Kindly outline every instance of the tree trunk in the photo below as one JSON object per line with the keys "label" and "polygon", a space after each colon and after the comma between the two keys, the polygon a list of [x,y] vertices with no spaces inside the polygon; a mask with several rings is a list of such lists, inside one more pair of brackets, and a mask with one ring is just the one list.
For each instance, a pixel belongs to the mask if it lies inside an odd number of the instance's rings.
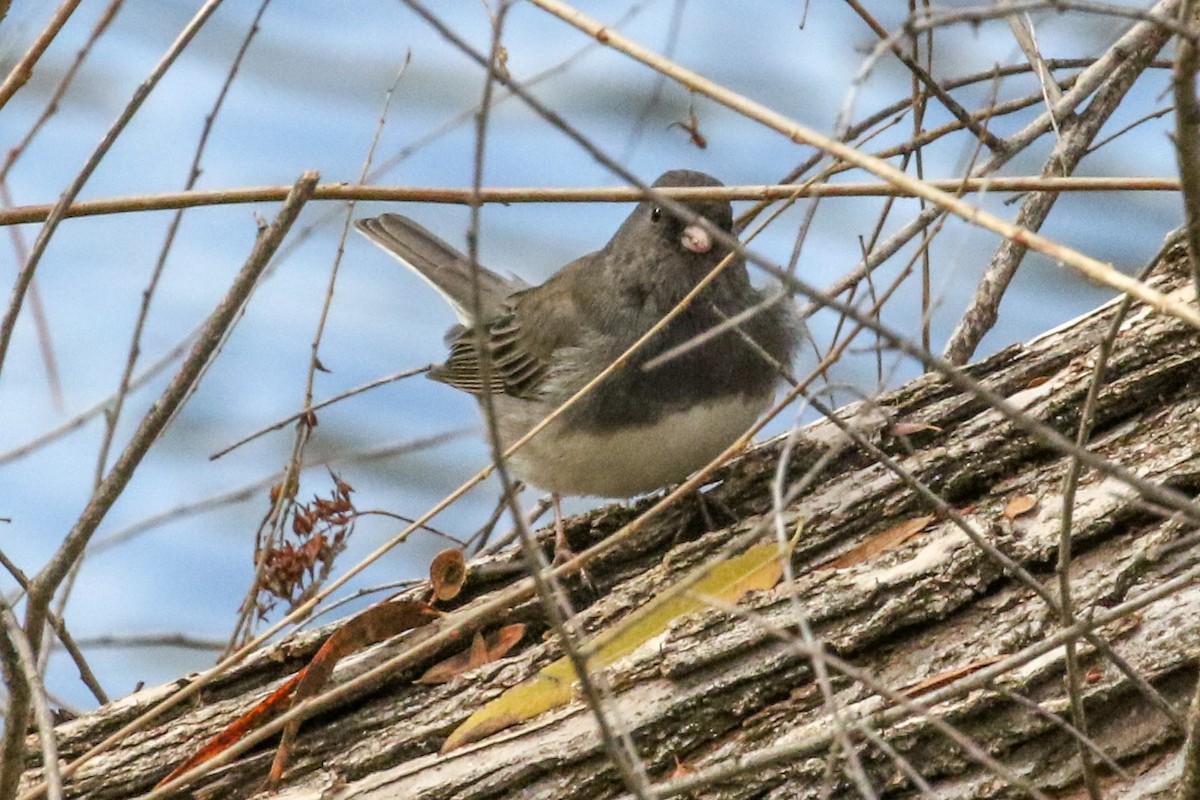
{"label": "tree trunk", "polygon": [[[861,797],[798,631],[802,614],[829,654],[856,667],[853,678],[830,662],[830,682],[848,742],[878,796],[920,797],[916,772],[939,798],[1030,797],[1014,776],[1054,797],[1087,797],[1066,683],[1066,651],[1060,642],[1029,652],[1063,630],[1063,616],[873,454],[825,420],[803,429],[789,456],[789,481],[817,466],[807,487],[784,510],[782,521],[789,534],[802,521],[803,533],[792,559],[796,584],[744,597],[738,608],[693,614],[607,671],[607,710],[627,728],[651,782],[673,780],[693,798]],[[1200,583],[1184,579],[1160,600],[1150,594],[1194,567],[1197,551],[1189,537],[1198,520],[1143,498],[1119,478],[1085,467],[1073,508],[1070,573],[1074,615],[1098,623],[1094,637],[1074,640],[1088,736],[1123,773],[1093,757],[1105,798],[1171,798],[1183,765],[1183,726],[1196,683],[1200,633]],[[504,616],[529,625],[525,643],[507,657],[436,687],[411,682],[430,662],[404,670],[304,722],[278,796],[289,798],[609,798],[628,791],[599,737],[595,717],[581,700],[441,757],[437,752],[448,733],[475,709],[562,654],[538,603],[529,600]],[[1072,459],[979,399],[932,373],[878,399],[843,408],[838,416],[939,495],[975,532],[1022,568],[1057,605],[1063,484]],[[1200,350],[1196,330],[1135,305],[1118,333],[1087,448],[1149,482],[1191,497],[1200,485]],[[590,633],[623,617],[756,525],[773,535],[771,484],[784,443],[775,440],[722,469],[707,497],[738,520],[729,528],[709,532],[694,503],[667,512],[589,569],[595,593],[568,580],[581,627]],[[303,635],[255,656],[204,691],[202,703],[188,705],[90,762],[65,783],[68,797],[115,798],[141,793],[305,663],[328,630]],[[1073,439],[1098,353],[1117,309],[1115,302],[1024,345],[1011,347],[968,369],[970,375],[1061,434]],[[60,752],[66,763],[172,690],[165,687],[139,693],[58,728]],[[189,788],[200,797],[248,797],[260,788],[274,753],[269,742]],[[576,549],[606,537],[650,504],[606,507],[568,523]],[[496,576],[520,561],[512,554],[492,558],[472,572],[462,602],[477,601],[513,579]],[[333,686],[397,652],[403,636],[345,659],[334,672]],[[1181,248],[1175,247],[1154,280],[1158,287],[1191,299]],[[937,724],[880,695],[880,686],[933,704]],[[935,517],[909,540],[888,545],[880,536],[924,515]],[[947,724],[975,743],[975,753],[947,736]],[[1024,651],[1022,664],[996,663]],[[41,778],[35,767],[26,774],[26,786]],[[855,550],[870,540],[882,551]]]}

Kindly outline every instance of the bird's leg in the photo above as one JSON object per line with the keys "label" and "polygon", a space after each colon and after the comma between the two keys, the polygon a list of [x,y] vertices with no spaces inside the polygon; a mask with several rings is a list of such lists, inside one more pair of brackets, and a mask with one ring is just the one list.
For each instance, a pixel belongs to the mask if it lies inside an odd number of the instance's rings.
{"label": "bird's leg", "polygon": [[[560,504],[561,496],[557,493],[552,493],[551,501],[554,514],[555,536],[555,548],[552,563],[556,567],[574,558],[576,554],[571,548],[566,536]],[[591,590],[596,591],[586,568],[579,568],[579,577],[582,583]]]}
{"label": "bird's leg", "polygon": [[718,523],[714,516],[713,511],[718,512],[727,519],[727,524],[738,522],[738,517],[722,502],[704,493],[700,489],[696,489],[692,495],[707,531],[721,530],[724,526]]}
{"label": "bird's leg", "polygon": [[551,502],[554,518],[555,542],[554,554],[552,564],[557,567],[575,556],[566,537],[560,503],[562,497],[557,493],[552,493]]}

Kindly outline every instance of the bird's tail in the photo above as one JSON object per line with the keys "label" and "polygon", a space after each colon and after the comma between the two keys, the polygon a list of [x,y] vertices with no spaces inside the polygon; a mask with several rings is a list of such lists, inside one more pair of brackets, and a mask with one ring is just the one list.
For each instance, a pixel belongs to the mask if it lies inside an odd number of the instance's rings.
{"label": "bird's tail", "polygon": [[[446,299],[464,325],[470,326],[474,320],[473,278],[469,258],[411,219],[397,214],[383,214],[376,218],[358,219],[355,224],[359,231],[426,281]],[[483,267],[479,267],[480,307],[484,315],[498,308],[504,299],[525,286],[515,279],[507,279]]]}

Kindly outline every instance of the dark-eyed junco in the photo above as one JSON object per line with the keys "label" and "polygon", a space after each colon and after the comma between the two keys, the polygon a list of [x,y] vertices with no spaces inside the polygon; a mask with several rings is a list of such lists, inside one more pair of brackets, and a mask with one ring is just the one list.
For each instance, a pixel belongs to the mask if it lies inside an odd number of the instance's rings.
{"label": "dark-eyed junco", "polygon": [[[447,335],[450,357],[428,376],[478,396],[484,389],[475,329],[481,327],[490,352],[489,380],[500,437],[507,448],[608,365],[679,302],[730,251],[699,224],[687,224],[651,201],[642,201],[603,248],[569,263],[539,287],[480,269],[481,314],[475,318],[470,264],[467,257],[411,220],[393,213],[356,222],[360,231],[435,287],[453,307],[461,323]],[[511,457],[511,472],[527,483],[558,494],[630,497],[678,482],[716,456],[748,428],[771,401],[780,372],[747,338],[779,364],[789,365],[797,336],[787,302],[779,302],[696,348],[649,370],[644,363],[764,300],[749,283],[743,259],[736,256],[715,281],[632,358]],[[732,210],[728,201],[691,201],[683,205],[724,232],[732,232]],[[676,170],[661,175],[654,187],[721,186],[719,181],[698,171]],[[556,507],[560,547],[563,540]]]}

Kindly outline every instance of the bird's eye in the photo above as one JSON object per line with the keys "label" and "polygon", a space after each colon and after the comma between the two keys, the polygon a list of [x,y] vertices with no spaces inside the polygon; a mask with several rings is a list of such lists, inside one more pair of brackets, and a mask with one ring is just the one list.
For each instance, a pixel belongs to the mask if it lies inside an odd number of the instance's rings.
{"label": "bird's eye", "polygon": [[659,207],[654,207],[651,212],[651,222],[658,222],[662,215],[662,209]]}

